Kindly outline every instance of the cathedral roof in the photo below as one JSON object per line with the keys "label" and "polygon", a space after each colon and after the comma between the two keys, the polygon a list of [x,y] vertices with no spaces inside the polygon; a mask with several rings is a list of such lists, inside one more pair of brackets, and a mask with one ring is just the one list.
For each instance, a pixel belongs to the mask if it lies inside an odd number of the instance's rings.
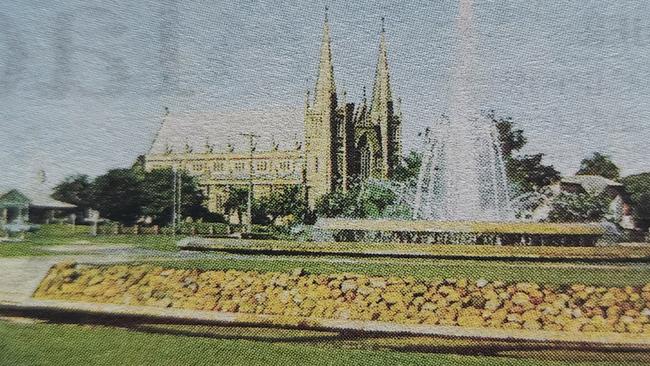
{"label": "cathedral roof", "polygon": [[598,175],[575,175],[561,178],[561,183],[569,184],[573,184],[581,186],[586,192],[593,194],[599,194],[606,190],[609,187],[623,187],[623,184],[606,178]]}
{"label": "cathedral roof", "polygon": [[248,151],[248,140],[240,133],[253,133],[260,136],[257,140],[257,151],[272,150],[276,144],[279,150],[292,150],[304,140],[304,117],[302,109],[289,107],[276,107],[272,108],[225,112],[202,112],[169,114],[165,117],[150,149],[149,154],[163,154],[169,147],[174,152],[182,152],[190,149],[194,152],[206,152],[209,144],[215,152],[227,152],[231,147],[235,151]]}

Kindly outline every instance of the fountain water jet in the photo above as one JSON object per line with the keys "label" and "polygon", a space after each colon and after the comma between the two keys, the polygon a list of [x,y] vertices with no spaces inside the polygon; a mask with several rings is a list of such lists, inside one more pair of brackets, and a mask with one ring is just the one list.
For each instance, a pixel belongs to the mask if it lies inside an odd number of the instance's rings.
{"label": "fountain water jet", "polygon": [[478,117],[467,120],[454,120],[444,115],[427,135],[413,206],[413,219],[448,221],[512,221],[515,215],[510,202],[510,185],[507,178],[496,127],[485,119]]}
{"label": "fountain water jet", "polygon": [[459,16],[457,20],[457,32],[460,38],[456,55],[456,60],[450,84],[452,91],[449,103],[449,114],[435,121],[426,139],[421,170],[418,178],[417,191],[414,202],[413,213],[415,219],[454,221],[466,220],[475,221],[505,221],[514,219],[514,215],[510,205],[509,185],[505,172],[498,134],[494,125],[486,118],[480,117],[474,96],[476,92],[475,71],[476,38],[473,29],[473,16],[471,0],[461,0]]}

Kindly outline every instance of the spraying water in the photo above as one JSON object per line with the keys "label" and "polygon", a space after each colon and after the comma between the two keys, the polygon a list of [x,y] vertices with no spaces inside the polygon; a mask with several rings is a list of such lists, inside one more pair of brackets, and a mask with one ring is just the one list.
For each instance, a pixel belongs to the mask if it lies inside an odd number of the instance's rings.
{"label": "spraying water", "polygon": [[413,207],[413,215],[415,219],[451,221],[505,221],[513,219],[514,215],[510,204],[509,187],[496,126],[486,118],[480,115],[478,105],[474,99],[475,91],[474,80],[476,41],[473,29],[473,14],[471,0],[461,0],[457,28],[460,40],[456,54],[456,61],[451,80],[452,91],[449,106],[449,115],[441,117],[433,123],[431,130],[427,133]]}

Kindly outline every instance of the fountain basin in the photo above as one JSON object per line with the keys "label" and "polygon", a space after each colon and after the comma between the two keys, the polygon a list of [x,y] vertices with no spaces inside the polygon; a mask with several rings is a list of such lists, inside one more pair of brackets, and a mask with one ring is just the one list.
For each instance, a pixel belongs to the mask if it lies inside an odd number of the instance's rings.
{"label": "fountain basin", "polygon": [[314,241],[356,242],[384,242],[438,244],[469,244],[535,246],[594,246],[605,233],[604,228],[598,224],[566,223],[495,222],[471,221],[392,220],[388,219],[360,219],[324,218],[317,221],[314,227]]}

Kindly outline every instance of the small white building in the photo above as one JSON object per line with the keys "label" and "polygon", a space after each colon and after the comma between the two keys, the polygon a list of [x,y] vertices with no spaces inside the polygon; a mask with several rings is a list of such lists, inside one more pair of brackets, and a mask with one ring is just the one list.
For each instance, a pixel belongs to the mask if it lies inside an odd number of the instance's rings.
{"label": "small white building", "polygon": [[[635,229],[631,206],[629,205],[625,188],[623,184],[601,176],[595,175],[576,175],[564,177],[557,183],[551,187],[552,196],[562,193],[571,193],[575,194],[586,193],[593,195],[604,195],[610,199],[609,213],[622,228],[631,230]],[[550,202],[552,198],[535,209],[532,217],[537,221],[545,219],[549,214],[551,207]]]}
{"label": "small white building", "polygon": [[26,194],[16,189],[13,189],[6,192],[0,192],[0,226],[11,224],[36,223],[49,223],[53,218],[63,215],[71,215],[77,206],[56,200],[45,194],[37,192],[32,192]]}

